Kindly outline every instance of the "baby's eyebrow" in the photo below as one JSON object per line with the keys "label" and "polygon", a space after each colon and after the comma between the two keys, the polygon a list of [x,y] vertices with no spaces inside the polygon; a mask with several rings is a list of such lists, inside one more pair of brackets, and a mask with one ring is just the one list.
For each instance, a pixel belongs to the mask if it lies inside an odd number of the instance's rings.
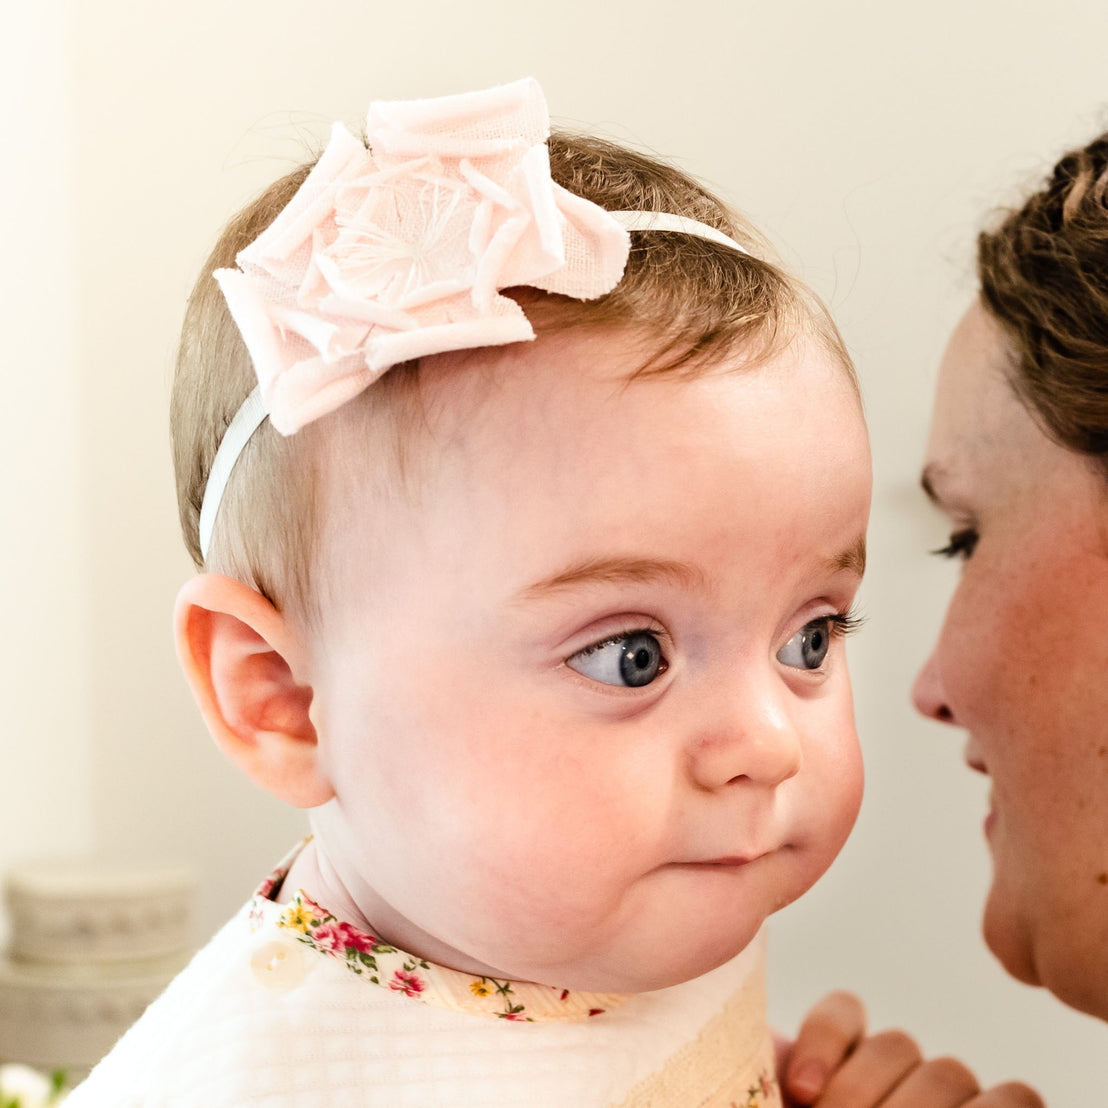
{"label": "baby's eyebrow", "polygon": [[827,561],[831,571],[848,570],[854,572],[859,578],[864,575],[866,564],[866,540],[864,534],[858,537],[852,545]]}
{"label": "baby's eyebrow", "polygon": [[703,588],[706,584],[706,577],[700,569],[683,562],[665,559],[621,557],[610,557],[585,560],[523,589],[516,596],[516,601],[527,601],[539,599],[562,590],[589,584],[646,584],[662,582],[687,587]]}

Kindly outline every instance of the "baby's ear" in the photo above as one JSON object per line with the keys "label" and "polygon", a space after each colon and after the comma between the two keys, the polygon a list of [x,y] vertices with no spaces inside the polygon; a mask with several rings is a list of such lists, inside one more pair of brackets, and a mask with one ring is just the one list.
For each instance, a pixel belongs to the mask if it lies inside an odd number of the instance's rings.
{"label": "baby's ear", "polygon": [[313,693],[310,685],[298,682],[297,673],[301,666],[299,640],[287,620],[265,597],[242,582],[217,574],[203,574],[188,581],[178,595],[174,616],[175,638],[179,659],[208,728],[227,757],[261,787],[295,807],[310,808],[327,802],[335,793],[320,763],[317,735],[309,714]]}

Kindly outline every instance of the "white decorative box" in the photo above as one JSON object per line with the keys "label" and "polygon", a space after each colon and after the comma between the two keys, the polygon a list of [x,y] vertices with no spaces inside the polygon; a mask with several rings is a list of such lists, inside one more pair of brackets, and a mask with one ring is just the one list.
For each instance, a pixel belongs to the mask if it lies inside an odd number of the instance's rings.
{"label": "white decorative box", "polygon": [[191,949],[190,912],[196,877],[185,868],[126,868],[86,859],[24,864],[7,872],[4,896],[12,928],[9,955],[0,961],[0,1061],[21,1062],[46,1070],[64,1068],[71,1082],[81,1079],[187,962]]}

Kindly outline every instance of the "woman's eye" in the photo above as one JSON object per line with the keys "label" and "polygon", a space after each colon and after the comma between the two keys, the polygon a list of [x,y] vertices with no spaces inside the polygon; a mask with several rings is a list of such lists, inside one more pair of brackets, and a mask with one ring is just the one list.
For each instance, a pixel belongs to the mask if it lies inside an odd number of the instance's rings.
{"label": "woman's eye", "polygon": [[951,559],[957,558],[963,560],[968,560],[973,554],[979,540],[979,535],[975,528],[967,528],[951,534],[947,545],[931,552],[936,555]]}
{"label": "woman's eye", "polygon": [[649,631],[637,631],[608,639],[588,647],[571,656],[566,662],[569,667],[591,679],[604,684],[631,687],[642,687],[652,682],[668,668],[658,638]]}
{"label": "woman's eye", "polygon": [[822,665],[828,652],[833,635],[834,617],[828,616],[810,621],[787,642],[776,654],[777,661],[793,668],[808,670],[818,670]]}

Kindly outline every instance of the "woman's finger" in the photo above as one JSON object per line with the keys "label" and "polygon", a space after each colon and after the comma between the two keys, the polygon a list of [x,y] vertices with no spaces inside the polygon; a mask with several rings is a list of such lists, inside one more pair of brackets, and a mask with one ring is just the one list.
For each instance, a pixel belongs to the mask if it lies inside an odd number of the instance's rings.
{"label": "woman's finger", "polygon": [[973,1074],[963,1063],[954,1058],[943,1057],[924,1062],[910,1072],[900,1084],[893,1089],[885,1100],[880,1101],[881,1108],[1045,1108],[1041,1098],[1028,1086],[1017,1083],[1004,1084],[982,1092]]}
{"label": "woman's finger", "polygon": [[922,1056],[916,1042],[903,1031],[885,1031],[864,1039],[829,1078],[822,1096],[809,1102],[822,1108],[869,1108],[884,1104],[887,1096],[922,1064]]}
{"label": "woman's finger", "polygon": [[[961,1061],[948,1057],[940,1057],[920,1064],[904,1078],[881,1104],[883,1108],[965,1108],[971,1105],[980,1108],[978,1096],[980,1087],[972,1072]],[[1009,1102],[1001,1099],[993,1108],[1009,1108]]]}
{"label": "woman's finger", "polygon": [[784,1084],[786,1093],[798,1105],[814,1104],[831,1076],[854,1050],[865,1035],[866,1015],[864,1007],[858,997],[845,991],[836,991],[822,998],[805,1017],[796,1039],[789,1052],[785,1070]]}
{"label": "woman's finger", "polygon": [[1039,1095],[1030,1087],[1021,1083],[1007,1083],[986,1091],[970,1102],[967,1108],[1046,1108],[1045,1103]]}

